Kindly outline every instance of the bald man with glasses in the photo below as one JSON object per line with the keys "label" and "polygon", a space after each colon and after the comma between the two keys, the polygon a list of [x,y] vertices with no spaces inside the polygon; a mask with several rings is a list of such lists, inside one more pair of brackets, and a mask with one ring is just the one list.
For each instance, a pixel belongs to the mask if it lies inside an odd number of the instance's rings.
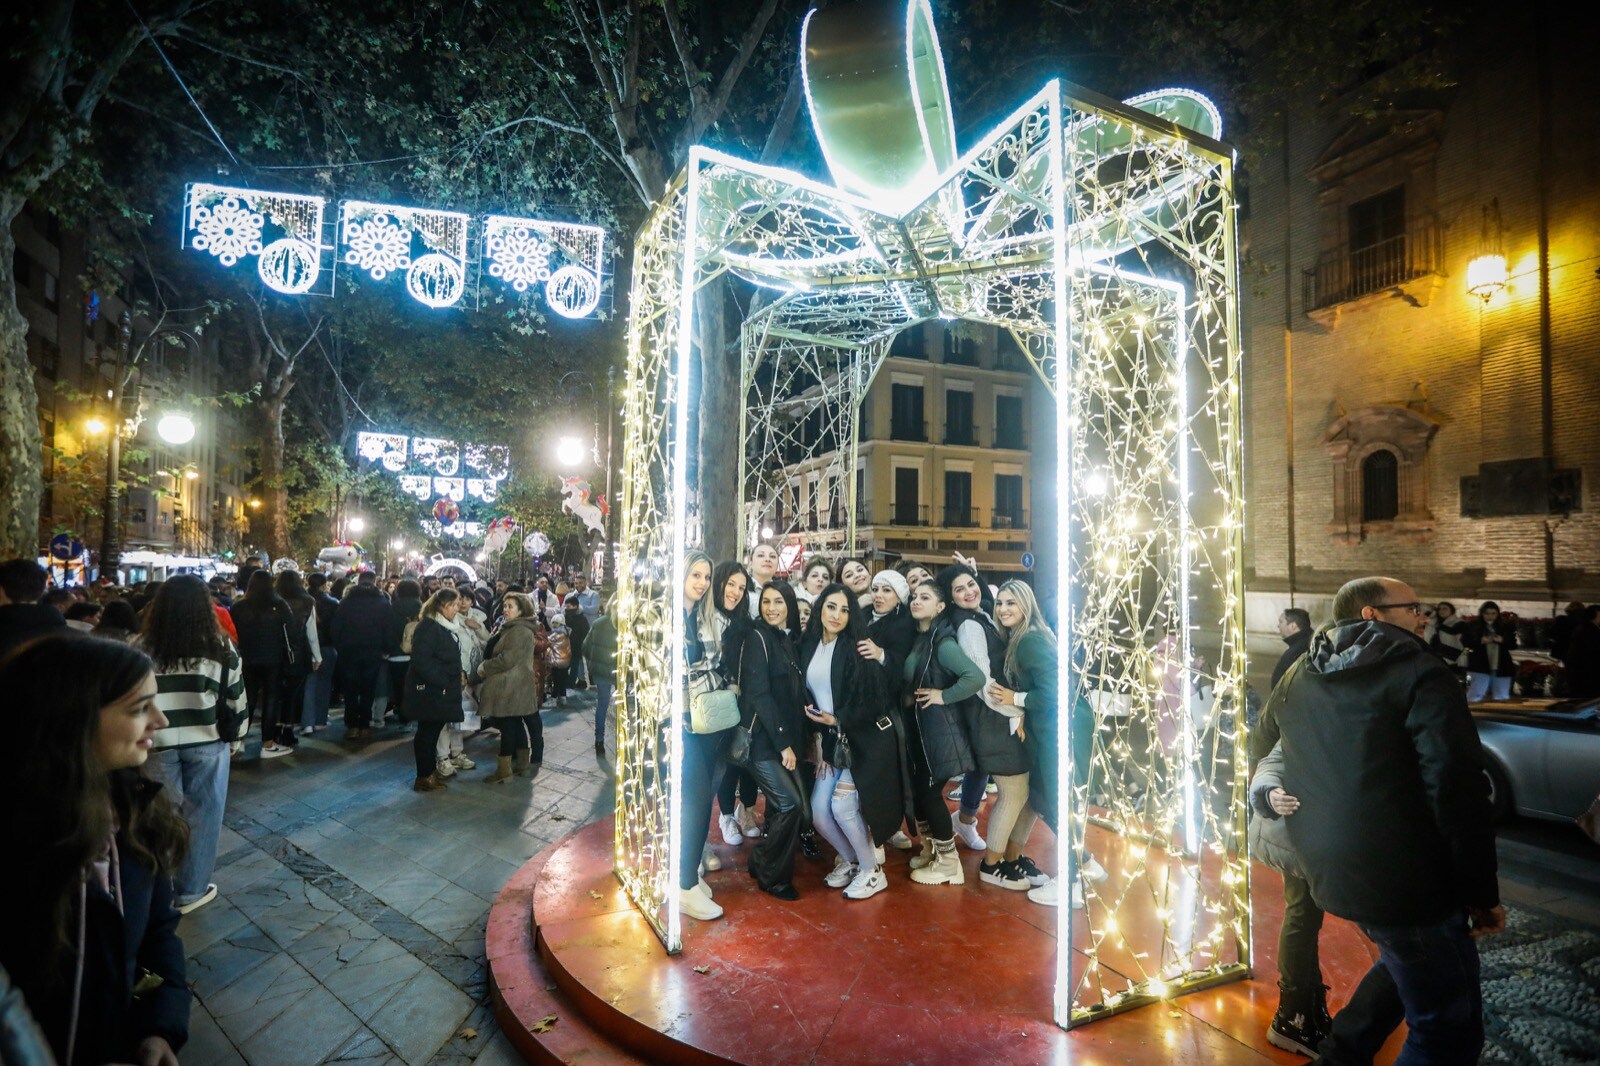
{"label": "bald man with glasses", "polygon": [[1355,922],[1378,947],[1381,955],[1320,1044],[1323,1063],[1368,1063],[1403,1016],[1408,1025],[1406,1061],[1434,1063],[1475,1063],[1484,1040],[1476,937],[1503,930],[1505,917],[1498,893],[1494,832],[1482,751],[1460,682],[1422,639],[1426,618],[1420,598],[1408,584],[1391,578],[1371,577],[1348,582],[1333,598],[1333,623],[1315,635],[1307,652],[1274,693],[1251,748],[1259,759],[1281,738],[1284,790],[1299,802],[1287,816],[1287,829],[1314,902],[1322,910]]}

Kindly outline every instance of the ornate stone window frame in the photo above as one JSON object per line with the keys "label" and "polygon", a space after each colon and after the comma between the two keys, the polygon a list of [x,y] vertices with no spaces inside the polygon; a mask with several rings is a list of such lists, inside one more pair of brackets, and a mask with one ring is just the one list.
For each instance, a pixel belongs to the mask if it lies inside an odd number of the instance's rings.
{"label": "ornate stone window frame", "polygon": [[[1356,545],[1371,535],[1382,535],[1406,542],[1423,543],[1434,536],[1434,515],[1430,507],[1427,456],[1431,441],[1441,425],[1438,420],[1409,406],[1375,405],[1336,417],[1321,440],[1333,465],[1333,516],[1327,527],[1335,544]],[[1397,456],[1399,512],[1392,521],[1362,522],[1362,464],[1369,455],[1378,450],[1388,450]]]}

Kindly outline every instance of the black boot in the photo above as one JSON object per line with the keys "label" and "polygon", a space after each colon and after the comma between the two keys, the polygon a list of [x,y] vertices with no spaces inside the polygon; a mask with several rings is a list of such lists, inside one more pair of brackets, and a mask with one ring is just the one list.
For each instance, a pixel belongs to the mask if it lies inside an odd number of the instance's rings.
{"label": "black boot", "polygon": [[1312,993],[1280,980],[1280,1002],[1267,1034],[1268,1042],[1278,1048],[1313,1058],[1318,1054],[1318,1046],[1327,1030],[1319,1030]]}
{"label": "black boot", "polygon": [[799,839],[800,853],[810,860],[816,860],[821,857],[820,842],[814,829],[808,826],[800,834]]}

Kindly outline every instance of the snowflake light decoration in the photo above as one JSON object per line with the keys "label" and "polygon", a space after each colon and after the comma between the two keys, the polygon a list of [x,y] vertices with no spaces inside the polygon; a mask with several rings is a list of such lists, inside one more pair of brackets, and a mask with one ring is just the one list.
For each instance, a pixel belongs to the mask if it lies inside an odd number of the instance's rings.
{"label": "snowflake light decoration", "polygon": [[197,232],[191,243],[197,249],[209,251],[228,267],[235,265],[242,256],[259,255],[262,250],[262,235],[265,219],[234,196],[227,196],[214,206],[197,206],[191,214],[192,224]]}
{"label": "snowflake light decoration", "polygon": [[343,261],[368,271],[374,280],[381,281],[388,273],[408,268],[411,264],[411,250],[412,232],[393,221],[387,213],[379,212],[366,219],[359,221],[346,217],[343,228],[343,242],[347,246]]}
{"label": "snowflake light decoration", "polygon": [[515,226],[498,231],[486,240],[486,254],[490,261],[489,271],[491,275],[503,279],[519,292],[525,291],[533,284],[548,280],[551,275],[550,260],[555,250],[553,246],[539,239],[524,226]]}

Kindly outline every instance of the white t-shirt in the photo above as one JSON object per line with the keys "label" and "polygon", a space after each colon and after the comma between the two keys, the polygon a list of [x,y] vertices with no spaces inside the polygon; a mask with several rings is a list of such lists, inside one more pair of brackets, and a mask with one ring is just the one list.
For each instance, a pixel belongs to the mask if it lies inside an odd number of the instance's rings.
{"label": "white t-shirt", "polygon": [[831,685],[831,664],[840,640],[836,638],[832,641],[825,641],[819,645],[807,669],[806,680],[816,708],[823,713],[835,714],[834,698]]}

